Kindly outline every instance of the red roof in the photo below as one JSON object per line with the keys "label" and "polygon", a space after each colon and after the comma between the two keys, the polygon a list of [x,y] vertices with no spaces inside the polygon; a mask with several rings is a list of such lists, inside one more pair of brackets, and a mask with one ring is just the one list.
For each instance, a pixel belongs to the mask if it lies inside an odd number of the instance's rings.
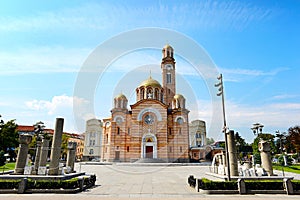
{"label": "red roof", "polygon": [[17,131],[20,132],[33,132],[34,130],[34,126],[20,125],[17,126]]}

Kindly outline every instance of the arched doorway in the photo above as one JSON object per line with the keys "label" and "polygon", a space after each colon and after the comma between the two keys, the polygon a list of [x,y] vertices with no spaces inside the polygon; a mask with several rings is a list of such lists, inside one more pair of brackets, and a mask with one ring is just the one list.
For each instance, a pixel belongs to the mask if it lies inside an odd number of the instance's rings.
{"label": "arched doorway", "polygon": [[141,152],[141,158],[151,158],[149,159],[157,158],[157,139],[155,135],[151,133],[148,133],[144,135],[142,139]]}

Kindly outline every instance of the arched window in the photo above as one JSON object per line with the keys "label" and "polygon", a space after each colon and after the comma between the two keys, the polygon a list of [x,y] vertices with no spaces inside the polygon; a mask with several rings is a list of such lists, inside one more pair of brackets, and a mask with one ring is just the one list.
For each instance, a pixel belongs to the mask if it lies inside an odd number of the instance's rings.
{"label": "arched window", "polygon": [[170,84],[171,82],[171,73],[168,73],[166,74],[167,78],[166,76],[167,80],[167,84]]}
{"label": "arched window", "polygon": [[144,99],[144,89],[141,89],[141,99]]}
{"label": "arched window", "polygon": [[155,89],[155,94],[154,98],[158,100],[159,98],[159,93],[158,89]]}

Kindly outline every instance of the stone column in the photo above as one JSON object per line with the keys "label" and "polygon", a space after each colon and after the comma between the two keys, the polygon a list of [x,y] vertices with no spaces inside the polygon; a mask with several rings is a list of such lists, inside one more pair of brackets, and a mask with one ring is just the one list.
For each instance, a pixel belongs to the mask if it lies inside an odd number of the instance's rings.
{"label": "stone column", "polygon": [[62,137],[64,120],[63,118],[56,118],[55,130],[54,132],[52,144],[51,151],[50,162],[49,171],[48,175],[59,175],[59,163],[61,152]]}
{"label": "stone column", "polygon": [[36,146],[36,154],[34,160],[34,170],[33,168],[32,174],[36,175],[37,173],[38,175],[39,162],[41,150],[41,145],[42,143],[41,138],[37,137]]}
{"label": "stone column", "polygon": [[230,172],[230,176],[238,176],[238,169],[237,158],[236,147],[234,139],[234,131],[232,130],[231,129],[227,135],[228,148],[229,160]]}
{"label": "stone column", "polygon": [[264,168],[268,175],[269,176],[270,176],[274,175],[272,165],[270,152],[271,148],[270,147],[270,143],[266,141],[262,140],[261,140],[258,145],[258,148],[260,152],[261,158],[262,168]]}
{"label": "stone column", "polygon": [[14,174],[18,174],[22,175],[24,174],[24,170],[26,163],[28,151],[28,146],[32,140],[32,136],[27,134],[23,134],[19,135],[19,140],[20,144],[19,145],[19,149],[17,157],[16,165],[15,167]]}
{"label": "stone column", "polygon": [[69,142],[68,145],[67,163],[66,166],[71,168],[70,172],[74,172],[74,166],[76,155],[76,151],[77,143],[75,142]]}
{"label": "stone column", "polygon": [[49,139],[43,139],[42,142],[41,152],[39,162],[39,166],[43,167],[46,166],[48,155],[49,143]]}

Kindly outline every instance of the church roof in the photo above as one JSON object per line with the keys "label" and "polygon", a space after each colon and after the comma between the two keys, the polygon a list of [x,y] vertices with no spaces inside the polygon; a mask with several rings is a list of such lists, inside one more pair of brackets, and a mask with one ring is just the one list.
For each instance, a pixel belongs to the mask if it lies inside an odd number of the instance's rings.
{"label": "church roof", "polygon": [[164,49],[168,49],[169,48],[174,49],[168,44],[167,43],[164,47]]}
{"label": "church roof", "polygon": [[114,98],[116,99],[127,99],[125,95],[121,93]]}
{"label": "church roof", "polygon": [[174,99],[182,99],[183,98],[184,100],[184,96],[180,94],[176,94],[174,97]]}
{"label": "church roof", "polygon": [[161,86],[159,82],[153,79],[152,79],[151,75],[149,78],[141,83],[139,87],[143,86],[146,87],[150,86],[153,87],[160,87],[161,89]]}

